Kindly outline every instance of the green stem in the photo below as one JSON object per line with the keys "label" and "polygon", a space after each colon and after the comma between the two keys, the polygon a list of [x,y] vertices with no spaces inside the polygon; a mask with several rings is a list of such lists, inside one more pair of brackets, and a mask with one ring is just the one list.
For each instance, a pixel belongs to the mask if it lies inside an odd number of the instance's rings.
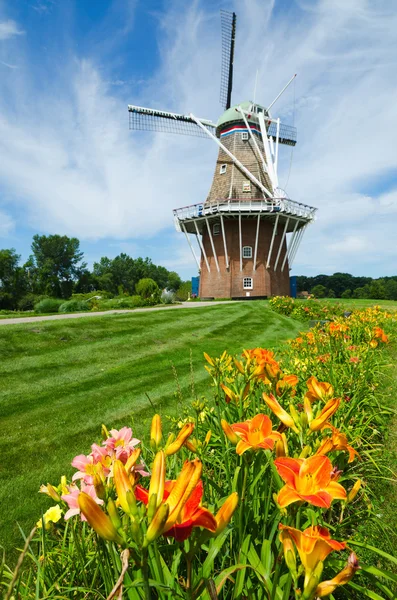
{"label": "green stem", "polygon": [[239,524],[239,532],[240,548],[243,541],[243,524],[244,504],[246,491],[247,477],[247,472],[248,470],[246,461],[243,455],[243,480],[240,501]]}
{"label": "green stem", "polygon": [[142,551],[142,567],[143,583],[144,583],[143,587],[145,595],[145,600],[151,600],[151,594],[149,582],[148,558],[148,552],[147,548],[143,548]]}
{"label": "green stem", "polygon": [[217,390],[215,398],[215,403],[217,411],[219,429],[220,431],[220,436],[222,448],[222,452],[224,457],[224,461],[226,472],[227,480],[230,493],[231,491],[232,483],[230,473],[228,458],[226,445],[223,431],[221,427],[221,418],[222,418],[219,405],[220,399],[220,385],[218,379],[217,384]]}

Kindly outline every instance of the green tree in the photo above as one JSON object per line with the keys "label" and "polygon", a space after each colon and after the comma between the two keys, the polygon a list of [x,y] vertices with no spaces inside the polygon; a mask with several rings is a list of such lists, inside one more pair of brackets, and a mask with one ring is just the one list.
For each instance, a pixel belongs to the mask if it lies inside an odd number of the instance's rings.
{"label": "green tree", "polygon": [[322,298],[326,297],[327,292],[327,288],[323,285],[320,284],[316,285],[311,289],[311,293],[317,298]]}
{"label": "green tree", "polygon": [[33,238],[32,246],[33,256],[33,262],[36,269],[37,285],[39,293],[44,293],[54,297],[67,298],[72,294],[74,282],[78,279],[81,272],[86,269],[86,264],[81,262],[84,254],[80,251],[80,244],[78,238],[69,238],[68,236],[52,235],[42,235],[36,234]]}
{"label": "green tree", "polygon": [[348,299],[352,297],[352,294],[350,289],[347,289],[343,291],[341,295],[341,298],[346,299]]}
{"label": "green tree", "polygon": [[335,298],[336,296],[336,295],[333,289],[328,289],[327,292],[326,297],[329,298]]}
{"label": "green tree", "polygon": [[167,281],[165,287],[169,290],[176,292],[182,284],[182,281],[180,277],[176,272],[172,271],[168,273]]}
{"label": "green tree", "polygon": [[385,286],[386,298],[390,300],[397,300],[397,282],[393,279],[389,279],[389,280],[385,282]]}
{"label": "green tree", "polygon": [[27,287],[25,273],[23,268],[19,266],[20,257],[12,247],[11,249],[4,249],[0,250],[0,309],[15,309],[19,300],[26,292]]}
{"label": "green tree", "polygon": [[149,278],[143,278],[137,283],[136,288],[136,293],[145,299],[149,298],[159,291],[159,288],[157,284],[153,279]]}

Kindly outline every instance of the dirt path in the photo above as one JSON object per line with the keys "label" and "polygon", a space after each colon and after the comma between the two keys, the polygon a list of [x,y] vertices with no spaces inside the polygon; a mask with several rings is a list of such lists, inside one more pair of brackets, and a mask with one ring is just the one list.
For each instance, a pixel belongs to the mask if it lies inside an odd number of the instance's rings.
{"label": "dirt path", "polygon": [[236,302],[234,299],[229,301],[222,301],[182,302],[182,304],[161,306],[149,308],[125,309],[104,311],[72,313],[68,314],[57,314],[45,316],[39,316],[23,317],[0,319],[0,325],[8,325],[24,323],[31,323],[43,321],[62,319],[73,319],[85,317],[92,317],[117,314],[144,312],[149,312],[163,310],[172,310],[186,308],[191,308],[189,309],[211,306],[221,304]]}

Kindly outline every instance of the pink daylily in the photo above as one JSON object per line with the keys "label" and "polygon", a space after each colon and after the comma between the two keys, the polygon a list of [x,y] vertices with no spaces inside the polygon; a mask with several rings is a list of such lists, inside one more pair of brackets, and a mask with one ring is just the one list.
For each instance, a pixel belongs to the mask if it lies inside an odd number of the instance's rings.
{"label": "pink daylily", "polygon": [[63,500],[69,505],[69,510],[65,513],[64,518],[66,520],[75,515],[80,514],[81,520],[86,521],[87,520],[83,514],[81,514],[80,509],[78,503],[78,497],[82,490],[83,491],[94,499],[97,504],[102,505],[104,504],[103,500],[99,499],[96,494],[95,487],[92,485],[86,485],[83,480],[81,483],[81,490],[75,485],[69,486],[69,493],[61,496],[62,500]]}
{"label": "pink daylily", "polygon": [[96,470],[95,466],[101,463],[102,471],[105,477],[109,474],[109,469],[108,467],[110,460],[107,454],[107,449],[93,443],[92,448],[92,452],[88,455],[79,455],[74,458],[71,463],[78,471],[72,476],[72,481],[83,479],[86,484],[93,484],[93,476]]}
{"label": "pink daylily", "polygon": [[107,438],[104,442],[106,448],[109,455],[113,456],[124,464],[127,462],[131,452],[140,441],[136,438],[132,438],[132,430],[128,427],[124,427],[119,430],[114,429],[110,430],[111,437]]}

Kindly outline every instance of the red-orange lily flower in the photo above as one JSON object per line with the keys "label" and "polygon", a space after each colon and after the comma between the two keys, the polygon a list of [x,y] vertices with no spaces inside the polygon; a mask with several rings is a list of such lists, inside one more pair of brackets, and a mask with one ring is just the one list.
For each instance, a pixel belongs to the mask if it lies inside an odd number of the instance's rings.
{"label": "red-orange lily flower", "polygon": [[287,526],[280,524],[279,529],[288,534],[295,544],[299,554],[301,562],[305,569],[306,576],[313,571],[318,563],[323,561],[332,551],[345,549],[346,543],[337,541],[332,539],[329,532],[325,527],[317,526],[311,526],[303,531]]}
{"label": "red-orange lily flower", "polygon": [[299,380],[297,376],[293,374],[288,374],[290,375],[285,375],[277,382],[276,387],[277,396],[281,396],[285,391],[290,391],[290,396],[295,396],[296,392],[295,388]]}
{"label": "red-orange lily flower", "polygon": [[299,431],[292,416],[286,411],[284,410],[276,399],[273,394],[268,395],[263,392],[263,398],[270,409],[280,420],[285,425],[293,429],[297,434]]}
{"label": "red-orange lily flower", "polygon": [[236,449],[237,454],[241,455],[248,449],[256,450],[263,449],[272,449],[276,440],[281,438],[281,434],[272,430],[272,423],[268,416],[263,414],[257,414],[254,418],[240,423],[232,424],[231,428],[240,438],[237,444]]}
{"label": "red-orange lily flower", "polygon": [[[193,527],[202,527],[215,533],[218,525],[216,519],[209,510],[201,506],[201,502],[203,494],[203,484],[200,479],[186,503],[182,507],[176,522],[173,526],[167,529],[166,526],[163,535],[173,537],[179,542],[183,541],[191,535]],[[137,485],[136,492],[136,497],[147,505],[149,501],[149,495],[148,491]],[[166,481],[165,484],[163,501],[167,504],[167,500],[175,487],[176,481]]]}
{"label": "red-orange lily flower", "polygon": [[319,382],[315,376],[311,376],[306,383],[309,390],[304,397],[308,398],[312,402],[319,400],[326,401],[332,398],[334,391],[333,387],[330,383],[326,382]]}
{"label": "red-orange lily flower", "polygon": [[348,461],[349,463],[353,462],[356,456],[359,456],[358,452],[351,446],[348,443],[347,436],[336,429],[337,428],[332,427],[332,436],[324,439],[316,452],[317,455],[324,455],[330,452],[335,451],[346,451],[349,453],[349,457]]}
{"label": "red-orange lily flower", "polygon": [[388,337],[385,333],[382,328],[378,327],[377,326],[374,330],[374,333],[375,337],[381,339],[381,340],[383,343],[387,343],[389,342],[389,338]]}
{"label": "red-orange lily flower", "polygon": [[312,431],[317,431],[323,429],[327,424],[328,419],[338,410],[340,403],[340,399],[336,398],[332,398],[334,399],[329,400],[316,418],[311,421],[309,426]]}
{"label": "red-orange lily flower", "polygon": [[274,463],[279,474],[286,484],[280,491],[277,497],[277,501],[280,507],[283,508],[297,501],[305,501],[315,506],[329,508],[333,499],[346,499],[346,492],[344,488],[332,478],[333,469],[332,464],[328,457],[320,455],[316,455],[305,459],[297,459],[285,457],[276,459]]}

